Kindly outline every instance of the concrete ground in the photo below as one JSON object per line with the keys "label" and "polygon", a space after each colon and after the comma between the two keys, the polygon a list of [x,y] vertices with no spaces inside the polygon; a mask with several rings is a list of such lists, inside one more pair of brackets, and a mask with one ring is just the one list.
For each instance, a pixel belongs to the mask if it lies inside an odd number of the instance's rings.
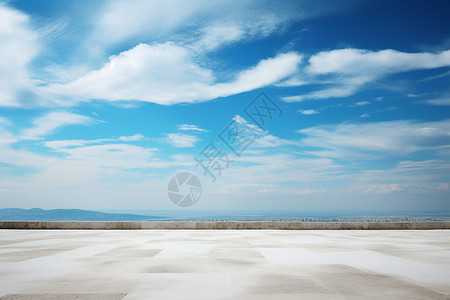
{"label": "concrete ground", "polygon": [[450,230],[406,231],[275,231],[162,230],[114,231],[48,230],[0,230],[0,299],[251,299],[450,299]]}

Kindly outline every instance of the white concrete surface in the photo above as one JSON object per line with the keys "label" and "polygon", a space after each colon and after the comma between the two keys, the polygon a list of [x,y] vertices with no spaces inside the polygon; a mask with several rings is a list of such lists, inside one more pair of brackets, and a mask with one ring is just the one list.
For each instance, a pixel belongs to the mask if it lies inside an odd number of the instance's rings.
{"label": "white concrete surface", "polygon": [[376,231],[253,231],[179,230],[98,231],[64,230],[0,230],[0,299],[278,299],[450,299],[450,230]]}

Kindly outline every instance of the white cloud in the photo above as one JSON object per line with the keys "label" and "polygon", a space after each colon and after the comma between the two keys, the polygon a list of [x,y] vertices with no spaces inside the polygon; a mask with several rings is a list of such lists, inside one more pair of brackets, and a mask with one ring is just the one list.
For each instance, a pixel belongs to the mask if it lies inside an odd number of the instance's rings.
{"label": "white cloud", "polygon": [[148,164],[153,156],[154,149],[148,149],[137,146],[125,144],[106,144],[102,145],[85,146],[73,148],[63,148],[58,150],[66,155],[66,161],[74,161],[80,164],[88,164],[92,166],[107,167],[128,169],[137,168],[144,168],[149,166]]}
{"label": "white cloud", "polygon": [[212,192],[212,194],[239,195],[252,195],[250,196],[259,195],[284,195],[282,194],[291,195],[304,195],[321,194],[326,191],[322,189],[312,189],[308,188],[300,189],[293,189],[287,188],[272,184],[265,184],[243,183],[234,183],[220,186],[220,187]]}
{"label": "white cloud", "polygon": [[0,116],[0,125],[7,126],[11,124],[9,120],[6,118]]}
{"label": "white cloud", "polygon": [[327,158],[310,158],[298,157],[293,155],[283,154],[270,154],[248,155],[248,151],[239,158],[233,157],[236,161],[231,164],[230,169],[223,173],[222,179],[224,183],[231,182],[236,182],[243,183],[248,182],[264,184],[276,184],[296,183],[297,187],[299,183],[312,182],[320,182],[336,180],[342,175],[343,168],[332,160]]}
{"label": "white cloud", "polygon": [[31,168],[41,168],[46,166],[55,161],[54,157],[36,154],[27,150],[21,149],[14,149],[11,145],[20,141],[19,138],[0,126],[0,164],[5,164],[7,165]]}
{"label": "white cloud", "polygon": [[129,142],[142,140],[144,137],[144,136],[140,134],[136,134],[132,136],[122,136],[117,139],[120,141],[122,141]]}
{"label": "white cloud", "polygon": [[223,0],[213,1],[203,0],[191,1],[173,0],[168,2],[140,0],[117,0],[109,2],[98,11],[97,21],[86,43],[92,51],[102,53],[104,49],[128,41],[130,44],[148,40],[166,40],[178,35],[183,42],[190,43],[192,48],[202,51],[210,51],[218,48],[219,46],[240,40],[246,40],[268,36],[277,31],[282,31],[287,23],[291,21],[307,19],[329,13],[335,13],[351,5],[349,1],[342,1],[336,6],[333,1],[323,1],[319,3],[301,2],[289,2],[273,4],[269,1],[260,1],[246,0],[235,2]]}
{"label": "white cloud", "polygon": [[373,193],[378,194],[386,194],[394,192],[405,191],[405,189],[407,186],[408,185],[400,184],[385,184],[383,185],[371,185],[368,187],[367,188],[365,192],[367,194]]}
{"label": "white cloud", "polygon": [[425,193],[429,194],[432,191],[448,191],[448,183],[428,183],[424,184],[416,183],[413,184],[409,183],[403,183],[401,184],[397,183],[392,184],[384,184],[368,185],[363,194],[375,194],[382,195],[389,194],[395,192],[407,192],[416,194],[419,193]]}
{"label": "white cloud", "polygon": [[252,90],[270,85],[277,82],[293,73],[297,70],[297,65],[301,62],[302,56],[294,52],[290,52],[277,55],[276,57],[262,60],[254,67],[243,71],[239,73],[236,80],[230,83],[218,84],[212,87],[218,97],[226,96]]}
{"label": "white cloud", "polygon": [[416,161],[407,160],[405,161],[401,161],[395,166],[391,168],[379,170],[366,170],[356,176],[359,180],[372,183],[375,182],[385,182],[408,183],[421,183],[429,181],[446,180],[448,177],[448,171],[450,167],[450,163],[448,160],[430,159],[432,160]]}
{"label": "white cloud", "polygon": [[[122,1],[116,0],[91,8],[98,16],[91,29],[83,34],[89,35],[81,49],[98,52],[94,59],[104,58],[110,46],[116,51],[124,45],[135,45],[141,42],[155,42],[151,44],[143,43],[110,58],[108,62],[96,70],[88,71],[89,63],[70,66],[53,65],[48,68],[55,77],[50,84],[42,74],[38,86],[30,80],[27,68],[30,61],[36,57],[39,47],[37,30],[30,29],[28,16],[4,5],[0,5],[0,13],[5,24],[0,32],[0,53],[5,58],[0,65],[0,74],[8,74],[0,85],[0,106],[20,105],[17,95],[25,92],[32,95],[27,101],[37,105],[72,105],[80,101],[91,99],[145,101],[168,105],[183,102],[199,102],[240,93],[270,85],[289,86],[317,82],[316,75],[328,75],[332,78],[325,81],[335,85],[310,94],[285,97],[285,101],[300,101],[304,99],[319,99],[329,97],[343,97],[353,94],[363,85],[386,73],[404,71],[416,68],[434,68],[441,65],[447,65],[448,57],[445,51],[439,54],[425,53],[406,53],[390,50],[374,52],[357,49],[344,49],[318,53],[310,58],[306,71],[296,72],[302,56],[293,52],[262,60],[257,65],[241,71],[230,81],[225,82],[215,77],[204,53],[234,42],[266,37],[277,32],[282,32],[288,23],[342,10],[355,3],[346,1],[337,5],[331,0],[319,3],[301,2],[284,3],[276,6],[269,2],[242,1],[235,3],[224,1],[196,1],[188,4],[183,1],[160,2],[139,0]],[[63,27],[60,19],[48,28]],[[170,41],[174,42],[157,43],[157,41]]]}
{"label": "white cloud", "polygon": [[267,148],[278,147],[288,145],[299,145],[299,143],[294,141],[289,140],[280,138],[276,136],[267,133],[257,138],[254,143],[252,143],[250,147],[253,149],[256,148]]}
{"label": "white cloud", "polygon": [[174,146],[178,148],[193,147],[195,147],[195,143],[196,143],[201,140],[197,137],[193,135],[187,134],[173,133],[171,133],[167,135],[167,137],[166,141]]}
{"label": "white cloud", "polygon": [[447,183],[442,183],[438,185],[437,189],[440,190],[448,191],[449,189],[449,184]]}
{"label": "white cloud", "polygon": [[310,115],[319,113],[319,112],[313,109],[308,109],[310,110],[298,110],[298,112],[300,112],[302,114],[306,115]]}
{"label": "white cloud", "polygon": [[450,97],[446,98],[439,98],[431,99],[423,101],[425,103],[438,106],[450,106]]}
{"label": "white cloud", "polygon": [[244,125],[248,127],[253,133],[260,137],[268,133],[268,131],[265,131],[259,127],[254,124],[250,123],[242,117],[239,115],[235,115],[232,120],[239,123]]}
{"label": "white cloud", "polygon": [[317,155],[324,155],[334,154],[335,157],[343,157],[352,158],[351,153],[359,151],[373,151],[398,155],[405,155],[416,151],[430,149],[439,149],[450,145],[450,120],[431,122],[397,121],[380,122],[357,124],[350,124],[346,123],[332,126],[321,126],[302,129],[297,131],[307,136],[300,141],[306,145],[329,149],[333,151],[323,153],[320,151],[316,152]]}
{"label": "white cloud", "polygon": [[242,39],[245,34],[244,30],[235,24],[218,24],[214,26],[209,26],[202,29],[201,37],[198,41],[188,46],[197,51],[210,51],[218,48],[223,45],[238,41],[238,40]]}
{"label": "white cloud", "polygon": [[436,54],[432,53],[407,53],[388,49],[375,52],[367,50],[351,49],[343,49],[321,52],[311,57],[309,61],[308,72],[312,74],[325,74],[334,73],[358,75],[365,74],[382,74],[403,72],[418,69],[426,69],[437,68],[450,65],[450,50]]}
{"label": "white cloud", "polygon": [[122,136],[118,138],[107,138],[91,140],[60,140],[48,141],[44,142],[44,145],[49,148],[56,150],[69,147],[73,147],[86,146],[86,145],[103,143],[112,142],[132,142],[141,140],[145,137],[140,134],[136,134],[132,136]]}
{"label": "white cloud", "polygon": [[130,39],[149,37],[154,40],[173,33],[178,29],[184,27],[195,18],[206,15],[210,12],[214,12],[213,8],[223,6],[223,1],[212,2],[210,1],[203,1],[189,2],[178,0],[166,2],[139,0],[133,0],[129,1],[113,1],[107,4],[104,10],[100,12],[100,15],[93,31],[90,41],[100,46],[110,46]]}
{"label": "white cloud", "polygon": [[[237,4],[226,1],[197,1],[188,4],[183,1],[159,2],[139,0],[122,1],[116,0],[103,5],[91,7],[98,16],[90,31],[82,33],[88,35],[80,49],[91,54],[83,64],[69,66],[51,65],[40,71],[38,81],[32,82],[29,78],[27,66],[36,55],[39,47],[37,30],[30,29],[28,16],[4,5],[0,7],[7,29],[4,37],[0,34],[0,44],[9,45],[1,48],[5,50],[8,63],[0,64],[0,76],[4,67],[8,80],[3,80],[4,87],[0,88],[0,106],[33,104],[38,106],[47,105],[70,106],[84,100],[97,99],[116,101],[145,101],[168,105],[183,102],[199,102],[240,93],[278,83],[294,73],[301,59],[300,55],[293,52],[262,60],[257,65],[241,71],[230,81],[224,82],[214,77],[212,69],[207,68],[205,53],[234,42],[266,37],[276,32],[282,32],[289,22],[311,18],[321,14],[334,13],[347,7],[349,3],[341,3],[338,7],[331,1],[325,1],[327,5],[311,3],[286,3],[274,7],[270,2],[241,1]],[[143,43],[112,57],[100,69],[88,71],[90,61],[102,59],[113,45],[116,52],[122,44],[135,45],[144,41],[171,41],[175,42],[148,44]],[[59,20],[40,31],[44,35],[63,34],[61,30],[67,26],[66,21]],[[28,94],[27,103],[19,103],[18,95]],[[13,34],[8,33],[10,28],[14,29]]]}
{"label": "white cloud", "polygon": [[420,97],[426,95],[424,94],[420,94],[408,93],[407,96],[409,98],[415,98]]}
{"label": "white cloud", "polygon": [[305,69],[302,75],[311,78],[310,83],[322,83],[330,85],[322,89],[303,95],[288,96],[283,98],[284,101],[289,102],[301,101],[308,99],[319,99],[341,97],[346,97],[354,94],[366,84],[387,75],[414,70],[439,68],[441,67],[450,66],[450,50],[445,51],[438,53],[409,53],[392,50],[391,49],[376,51],[349,48],[329,51],[323,51],[311,56]]}
{"label": "white cloud", "polygon": [[350,106],[353,106],[351,107],[365,106],[371,103],[368,101],[360,101],[358,102],[357,102]]}
{"label": "white cloud", "polygon": [[183,124],[179,125],[178,124],[178,130],[189,131],[193,131],[206,132],[207,130],[201,128],[195,125]]}
{"label": "white cloud", "polygon": [[56,140],[54,141],[50,141],[44,142],[44,145],[49,148],[54,149],[59,149],[69,147],[73,147],[82,146],[93,143],[98,143],[101,141],[95,140]]}
{"label": "white cloud", "polygon": [[0,3],[0,90],[0,106],[20,106],[19,97],[21,93],[29,91],[33,86],[28,69],[28,65],[36,56],[39,50],[38,38],[38,34],[34,31],[30,29],[29,20],[28,16],[18,11],[8,7],[7,5]]}
{"label": "white cloud", "polygon": [[91,118],[82,115],[66,112],[52,112],[35,119],[33,122],[35,126],[31,128],[23,130],[21,135],[21,139],[38,139],[43,136],[48,135],[52,133],[57,129],[65,126],[72,125],[85,125],[93,122]]}
{"label": "white cloud", "polygon": [[449,76],[450,76],[450,71],[446,71],[446,72],[433,76],[432,76],[419,80],[419,82],[424,82],[433,80],[443,78]]}
{"label": "white cloud", "polygon": [[[10,147],[10,145],[4,145],[0,144],[0,163],[14,166],[30,168],[34,168],[37,170],[41,170],[55,162],[57,159],[51,156],[44,155],[40,155],[27,150],[17,149]],[[1,144],[1,138],[0,141]]]}
{"label": "white cloud", "polygon": [[[158,150],[121,143],[100,145],[76,146],[72,144],[71,148],[61,148],[57,150],[60,155],[56,156],[38,155],[25,150],[19,150],[0,146],[0,163],[4,163],[1,171],[0,182],[0,205],[9,206],[12,201],[19,205],[26,205],[35,206],[36,202],[42,207],[87,207],[91,205],[109,207],[114,203],[120,205],[126,199],[127,206],[132,204],[136,206],[144,205],[165,207],[167,203],[165,187],[169,179],[168,174],[176,172],[175,168],[193,168],[192,156],[187,158],[182,156],[167,160],[160,159],[154,154]],[[20,170],[20,174],[16,174],[16,170]],[[31,167],[34,172],[29,172]]]}
{"label": "white cloud", "polygon": [[90,99],[101,99],[114,101],[123,100],[138,100],[167,105],[184,102],[199,102],[240,93],[263,87],[277,82],[295,72],[301,57],[294,52],[281,54],[275,57],[260,61],[256,66],[240,72],[234,81],[226,83],[217,83],[212,71],[199,66],[192,55],[187,49],[171,43],[153,45],[141,44],[110,59],[101,69],[91,72],[67,84],[54,84],[41,89],[47,93],[75,98]]}
{"label": "white cloud", "polygon": [[301,78],[297,77],[293,76],[295,77],[291,77],[276,84],[275,85],[275,86],[280,87],[294,87],[298,86],[307,85],[309,82]]}
{"label": "white cloud", "polygon": [[200,67],[192,61],[192,57],[186,49],[170,43],[153,45],[141,44],[116,56],[112,56],[109,61],[100,69],[89,73],[65,85],[56,84],[47,88],[57,94],[75,95],[87,99],[124,100],[139,100],[167,104],[192,101],[191,93],[198,93],[198,90],[214,80],[212,72]]}
{"label": "white cloud", "polygon": [[[18,138],[16,137],[11,133],[5,129],[1,127],[0,128],[0,146],[12,144],[18,141]],[[2,120],[1,118],[0,121]],[[0,123],[1,125],[1,121]]]}
{"label": "white cloud", "polygon": [[[333,79],[333,81],[325,81],[324,84],[331,84],[331,86],[310,93],[305,95],[300,95],[283,97],[282,100],[286,102],[300,102],[304,100],[315,99],[337,98],[350,96],[356,93],[360,88],[360,87],[375,79],[371,76],[365,76],[361,75],[356,77],[344,77]],[[313,81],[310,83],[321,83],[319,80],[315,82]]]}
{"label": "white cloud", "polygon": [[[239,115],[234,115],[233,120],[244,125],[249,128],[253,132],[249,132],[249,138],[253,138],[253,134],[257,136],[253,143],[249,144],[251,149],[266,148],[270,148],[288,145],[298,145],[298,142],[280,138],[276,136],[269,134],[269,132],[263,130],[259,127],[254,124],[250,123]],[[246,152],[247,153],[252,150],[247,149]]]}

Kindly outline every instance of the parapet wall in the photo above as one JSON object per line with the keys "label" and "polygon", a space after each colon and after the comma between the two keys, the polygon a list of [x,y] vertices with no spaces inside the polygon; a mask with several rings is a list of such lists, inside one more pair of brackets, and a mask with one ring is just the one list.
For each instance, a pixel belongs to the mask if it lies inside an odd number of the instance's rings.
{"label": "parapet wall", "polygon": [[113,222],[103,221],[99,222],[53,221],[0,221],[0,229],[52,229],[75,230],[138,230],[167,229],[224,230],[323,230],[419,230],[442,229],[450,229],[450,222],[392,222],[388,223],[372,222],[359,222],[349,223],[337,222],[181,222],[164,222],[160,221],[144,222]]}

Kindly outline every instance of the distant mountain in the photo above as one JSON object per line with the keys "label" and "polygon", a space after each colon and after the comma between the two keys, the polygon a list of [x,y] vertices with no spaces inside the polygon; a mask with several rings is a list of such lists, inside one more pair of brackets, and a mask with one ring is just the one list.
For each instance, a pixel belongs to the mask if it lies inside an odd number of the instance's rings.
{"label": "distant mountain", "polygon": [[38,208],[29,209],[9,208],[4,209],[0,209],[0,220],[3,221],[153,221],[165,219],[165,217],[130,214],[102,213],[104,212],[75,209],[61,209],[45,210]]}

